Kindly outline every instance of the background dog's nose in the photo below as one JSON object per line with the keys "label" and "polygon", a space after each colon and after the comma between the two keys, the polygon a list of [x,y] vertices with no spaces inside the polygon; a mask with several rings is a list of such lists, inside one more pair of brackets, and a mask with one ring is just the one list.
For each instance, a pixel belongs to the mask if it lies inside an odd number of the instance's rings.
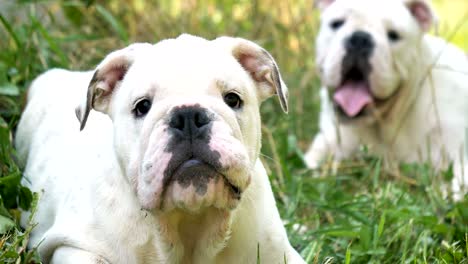
{"label": "background dog's nose", "polygon": [[208,126],[211,122],[211,120],[207,113],[207,110],[198,106],[188,106],[184,107],[180,107],[173,110],[169,123],[169,127],[173,129],[173,130],[187,138],[194,138],[199,137],[205,135],[208,131]]}
{"label": "background dog's nose", "polygon": [[356,31],[346,40],[345,44],[346,50],[349,52],[362,52],[366,53],[362,55],[370,55],[370,53],[373,49],[375,44],[373,39],[371,35],[368,33],[364,31]]}

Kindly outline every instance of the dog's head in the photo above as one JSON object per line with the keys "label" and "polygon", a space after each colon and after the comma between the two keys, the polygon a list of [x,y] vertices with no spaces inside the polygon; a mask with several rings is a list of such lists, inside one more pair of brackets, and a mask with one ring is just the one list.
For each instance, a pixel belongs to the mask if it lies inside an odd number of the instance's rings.
{"label": "dog's head", "polygon": [[390,108],[394,97],[398,95],[400,89],[410,79],[417,61],[424,33],[429,30],[435,18],[432,9],[425,0],[318,0],[316,3],[321,11],[321,26],[319,35],[317,39],[317,63],[323,84],[327,87],[337,113],[341,120],[372,120],[386,109]]}
{"label": "dog's head", "polygon": [[180,209],[194,212],[203,208],[212,207],[222,209],[232,209],[236,207],[251,180],[253,169],[259,154],[261,132],[259,106],[262,101],[273,94],[277,94],[285,111],[287,110],[287,88],[282,80],[275,62],[269,53],[254,43],[240,38],[222,37],[212,41],[184,34],[176,39],[164,40],[154,45],[146,44],[135,44],[109,54],[97,67],[88,89],[87,98],[76,111],[83,130],[91,108],[108,114],[114,123],[114,147],[122,169],[134,188],[143,209],[169,211],[173,209]]}

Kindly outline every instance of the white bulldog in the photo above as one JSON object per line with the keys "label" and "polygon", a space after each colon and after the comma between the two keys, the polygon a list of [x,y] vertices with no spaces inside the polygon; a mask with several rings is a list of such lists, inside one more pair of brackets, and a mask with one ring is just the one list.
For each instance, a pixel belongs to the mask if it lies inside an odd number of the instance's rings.
{"label": "white bulldog", "polygon": [[436,20],[435,15],[428,2],[421,0],[322,0],[317,3],[321,11],[321,26],[317,41],[317,63],[323,86],[321,94],[320,132],[316,136],[305,158],[309,167],[316,167],[330,155],[339,160],[351,157],[358,151],[359,146],[363,144],[369,146],[369,152],[400,162],[429,162],[437,168],[446,168],[450,162],[454,162],[455,178],[452,185],[455,192],[463,195],[462,186],[467,183],[468,168],[463,169],[467,154],[463,150],[466,130],[468,126],[468,60],[461,50],[441,39],[426,34]]}
{"label": "white bulldog", "polygon": [[28,103],[19,125],[16,140],[19,155],[26,164],[24,183],[41,195],[35,220],[39,223],[32,233],[29,246],[37,246],[44,263],[257,263],[257,257],[264,263],[304,263],[298,253],[291,247],[277,209],[267,174],[259,158],[261,135],[259,104],[274,93],[278,95],[283,109],[287,112],[287,88],[281,78],[277,65],[268,52],[252,42],[240,38],[222,37],[212,41],[188,35],[183,35],[176,39],[165,40],[155,44],[134,44],[110,54],[99,64],[94,72],[74,72],[58,69],[49,71],[36,79],[29,91]]}

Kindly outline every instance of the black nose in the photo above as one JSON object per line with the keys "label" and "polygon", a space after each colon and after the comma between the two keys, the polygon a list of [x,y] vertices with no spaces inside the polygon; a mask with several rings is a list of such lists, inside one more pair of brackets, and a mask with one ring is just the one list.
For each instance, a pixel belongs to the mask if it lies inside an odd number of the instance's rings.
{"label": "black nose", "polygon": [[211,122],[211,118],[207,115],[207,110],[199,106],[185,106],[176,108],[172,111],[171,116],[169,122],[169,126],[173,132],[187,139],[201,138],[207,135],[209,131],[209,126],[208,126]]}
{"label": "black nose", "polygon": [[371,53],[375,45],[374,41],[371,35],[368,33],[364,31],[356,31],[346,40],[345,45],[347,51],[350,52],[355,52],[359,53],[364,56],[369,56]]}

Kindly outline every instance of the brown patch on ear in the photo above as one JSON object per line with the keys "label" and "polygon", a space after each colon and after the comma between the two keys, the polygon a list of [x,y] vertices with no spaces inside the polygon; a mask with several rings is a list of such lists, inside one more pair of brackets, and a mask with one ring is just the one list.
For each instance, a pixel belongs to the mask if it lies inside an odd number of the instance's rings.
{"label": "brown patch on ear", "polygon": [[239,43],[237,47],[234,48],[233,53],[234,56],[245,70],[249,73],[252,78],[257,84],[261,97],[264,99],[274,94],[278,95],[283,112],[288,112],[287,95],[287,88],[282,81],[281,78],[278,67],[273,57],[265,50],[259,46],[253,43],[245,41],[244,43]]}
{"label": "brown patch on ear", "polygon": [[86,104],[84,109],[80,108],[82,107],[77,107],[75,110],[76,115],[80,122],[80,130],[81,132],[84,128],[86,123],[90,112],[93,106],[94,96],[94,88],[97,81],[98,70],[97,69],[94,73],[89,85],[88,86],[87,94],[86,99]]}
{"label": "brown patch on ear", "polygon": [[414,18],[415,18],[423,31],[425,32],[429,31],[434,24],[435,24],[437,19],[435,14],[432,8],[429,3],[424,0],[407,0],[405,4]]}
{"label": "brown patch on ear", "polygon": [[249,72],[249,73],[255,81],[260,82],[261,82],[265,81],[263,76],[261,72],[256,72],[254,69],[258,68],[260,66],[258,62],[254,59],[252,55],[246,54],[241,54],[237,57],[239,62],[245,70]]}
{"label": "brown patch on ear", "polygon": [[[81,121],[80,130],[84,129],[87,119],[92,108],[103,111],[104,110],[102,106],[100,106],[105,99],[110,95],[116,86],[119,81],[122,81],[128,69],[127,65],[115,65],[103,71],[96,70],[92,78],[88,87],[86,102],[84,113],[81,113],[81,109],[77,108],[75,112],[77,116]],[[80,119],[81,115],[83,117]]]}
{"label": "brown patch on ear", "polygon": [[146,43],[134,43],[125,48],[113,52],[107,55],[101,63],[97,67],[89,83],[86,96],[83,93],[83,99],[81,103],[75,111],[75,113],[80,122],[80,130],[83,130],[87,121],[91,108],[104,113],[107,113],[113,92],[114,92],[124,78],[128,70],[133,63],[137,56],[143,52],[148,51],[153,45]]}
{"label": "brown patch on ear", "polygon": [[336,0],[315,0],[313,4],[313,8],[318,8],[321,12],[323,11],[331,5]]}
{"label": "brown patch on ear", "polygon": [[[288,91],[283,89],[280,77],[279,71],[277,67],[275,67],[272,76],[273,76],[273,80],[275,84],[276,87],[280,87],[276,89],[275,90],[275,94],[279,97],[280,101],[280,104],[282,108],[285,113],[288,113]],[[278,92],[279,90],[282,91],[284,90],[284,92]]]}
{"label": "brown patch on ear", "polygon": [[282,108],[285,113],[288,113],[288,92],[287,87],[283,87],[284,83],[282,83],[281,77],[280,75],[279,68],[276,63],[273,57],[266,50],[262,49],[263,54],[268,60],[272,65],[270,66],[272,70],[269,75],[265,75],[269,83],[275,87],[274,93],[278,96],[280,100],[280,104]]}
{"label": "brown patch on ear", "polygon": [[[92,108],[98,111],[106,112],[109,102],[111,95],[116,89],[120,81],[122,81],[126,74],[130,65],[116,64],[109,67],[100,68],[96,78],[96,81],[93,86],[92,104]],[[88,99],[91,97],[88,95]]]}
{"label": "brown patch on ear", "polygon": [[108,72],[103,74],[105,74],[103,80],[100,80],[106,85],[106,89],[103,89],[103,96],[107,95],[111,93],[111,91],[113,86],[114,88],[118,81],[121,81],[125,75],[128,69],[126,65],[116,65],[106,71]]}

